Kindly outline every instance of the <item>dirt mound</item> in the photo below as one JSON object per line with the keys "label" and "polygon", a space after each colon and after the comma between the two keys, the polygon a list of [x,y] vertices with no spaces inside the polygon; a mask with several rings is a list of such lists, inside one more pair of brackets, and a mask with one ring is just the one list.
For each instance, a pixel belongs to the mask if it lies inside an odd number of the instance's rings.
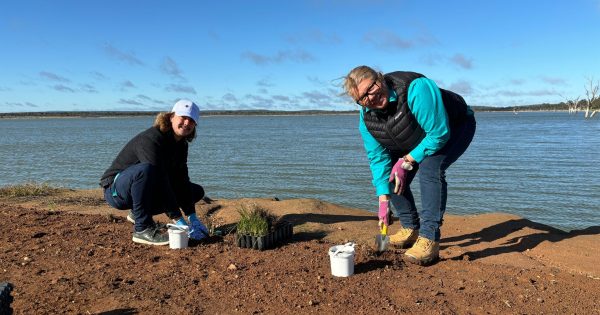
{"label": "dirt mound", "polygon": [[[277,201],[270,199],[221,200],[196,206],[198,211],[224,228],[236,220],[235,205],[249,202],[261,204],[295,224],[295,235],[291,241],[272,250],[258,251],[235,247],[233,236],[216,237],[181,250],[136,244],[131,241],[132,225],[123,219],[126,212],[118,212],[104,206],[95,206],[99,191],[66,192],[64,204],[56,196],[24,201],[0,200],[0,280],[15,284],[13,307],[16,313],[153,313],[338,313],[342,312],[363,313],[565,313],[598,314],[600,310],[599,270],[595,265],[599,257],[597,227],[566,234],[520,218],[503,215],[493,215],[449,218],[444,225],[441,261],[429,268],[406,264],[402,259],[402,251],[393,249],[379,256],[374,254],[371,248],[376,223],[373,214],[313,200],[295,200]],[[346,278],[331,277],[328,248],[347,240],[358,242],[354,276]]]}

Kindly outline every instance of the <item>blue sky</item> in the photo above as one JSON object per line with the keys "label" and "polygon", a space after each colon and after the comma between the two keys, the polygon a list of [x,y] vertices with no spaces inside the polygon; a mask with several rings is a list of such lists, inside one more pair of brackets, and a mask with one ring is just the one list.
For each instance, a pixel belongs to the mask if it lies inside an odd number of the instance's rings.
{"label": "blue sky", "polygon": [[349,110],[358,108],[347,98],[341,97],[341,77],[355,66],[367,64],[383,72],[406,70],[419,72],[436,81],[438,86],[460,92],[471,105],[506,106],[559,102],[585,95],[586,78],[600,79],[600,0],[544,1],[533,0],[382,1],[280,1],[49,1],[7,0],[0,3],[0,112],[116,110],[168,110],[178,98],[188,98],[197,102],[202,109]]}

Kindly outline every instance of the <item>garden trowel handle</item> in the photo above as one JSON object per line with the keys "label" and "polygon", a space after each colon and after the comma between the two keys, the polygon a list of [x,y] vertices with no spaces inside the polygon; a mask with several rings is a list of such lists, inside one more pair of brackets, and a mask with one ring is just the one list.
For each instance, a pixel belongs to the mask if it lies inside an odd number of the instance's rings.
{"label": "garden trowel handle", "polygon": [[381,231],[381,235],[386,236],[387,234],[387,226],[386,224],[382,224]]}

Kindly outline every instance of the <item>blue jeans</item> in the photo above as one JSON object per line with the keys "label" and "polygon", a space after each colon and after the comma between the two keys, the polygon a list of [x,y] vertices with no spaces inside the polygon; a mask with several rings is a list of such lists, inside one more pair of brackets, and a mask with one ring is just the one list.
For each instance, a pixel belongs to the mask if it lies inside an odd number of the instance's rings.
{"label": "blue jeans", "polygon": [[[163,213],[173,219],[181,217],[181,213],[179,209],[168,209],[164,191],[173,188],[164,186],[164,180],[159,177],[159,172],[156,166],[146,163],[140,163],[131,166],[120,172],[111,185],[105,188],[104,193],[104,197],[108,204],[114,208],[121,210],[126,210],[131,209],[135,223],[135,231],[141,231],[155,224],[151,216]],[[190,182],[193,202],[196,203],[204,197],[204,189],[199,185]]]}
{"label": "blue jeans", "polygon": [[[447,196],[447,183],[445,179],[445,171],[451,165],[466,151],[474,136],[476,128],[476,122],[474,116],[469,116],[464,122],[451,128],[451,137],[443,148],[431,156],[426,157],[418,166],[417,170],[410,173],[408,179],[408,185],[403,195],[391,194],[391,201],[403,227],[419,230],[419,236],[439,242],[441,237],[440,230],[446,208]],[[422,210],[418,213],[410,185],[418,171],[419,176]]]}

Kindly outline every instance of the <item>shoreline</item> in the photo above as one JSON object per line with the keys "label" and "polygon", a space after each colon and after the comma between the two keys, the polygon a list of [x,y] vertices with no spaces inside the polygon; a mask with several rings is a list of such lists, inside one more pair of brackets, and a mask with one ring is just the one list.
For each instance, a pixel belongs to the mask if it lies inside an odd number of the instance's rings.
{"label": "shoreline", "polygon": [[[556,264],[600,279],[600,266],[595,263],[600,260],[600,226],[592,226],[566,231],[512,214],[497,212],[465,215],[446,214],[442,228],[442,242],[449,249],[444,253],[448,258],[468,256],[472,259],[478,255],[471,252],[484,251],[489,246],[501,249],[497,255],[480,257],[482,261],[488,263],[520,266],[522,258],[513,262],[514,257],[526,256],[534,260],[555,256],[560,262]],[[376,214],[363,209],[353,208],[314,199],[280,199],[264,198],[215,199],[212,205],[197,204],[196,209],[200,216],[228,225],[235,223],[239,217],[237,210],[240,204],[249,203],[259,205],[272,211],[275,215],[286,218],[296,224],[295,231],[301,231],[305,233],[323,233],[323,240],[334,242],[344,242],[351,240],[364,245],[370,245],[376,232]],[[51,211],[122,216],[126,215],[127,211],[115,210],[105,203],[101,189],[76,190],[72,189],[62,189],[47,196],[39,196],[34,198],[22,197],[0,197],[0,204],[5,204],[36,209],[50,209]],[[467,246],[456,244],[454,240],[463,235],[486,241],[473,245]],[[580,236],[590,242],[586,246],[572,245]],[[399,226],[398,221],[390,227],[390,234],[395,233]],[[320,218],[328,216],[340,217],[334,221]],[[365,221],[371,221],[372,228],[365,228]],[[166,221],[166,216],[161,215],[157,216]],[[357,220],[350,218],[362,218]]]}

